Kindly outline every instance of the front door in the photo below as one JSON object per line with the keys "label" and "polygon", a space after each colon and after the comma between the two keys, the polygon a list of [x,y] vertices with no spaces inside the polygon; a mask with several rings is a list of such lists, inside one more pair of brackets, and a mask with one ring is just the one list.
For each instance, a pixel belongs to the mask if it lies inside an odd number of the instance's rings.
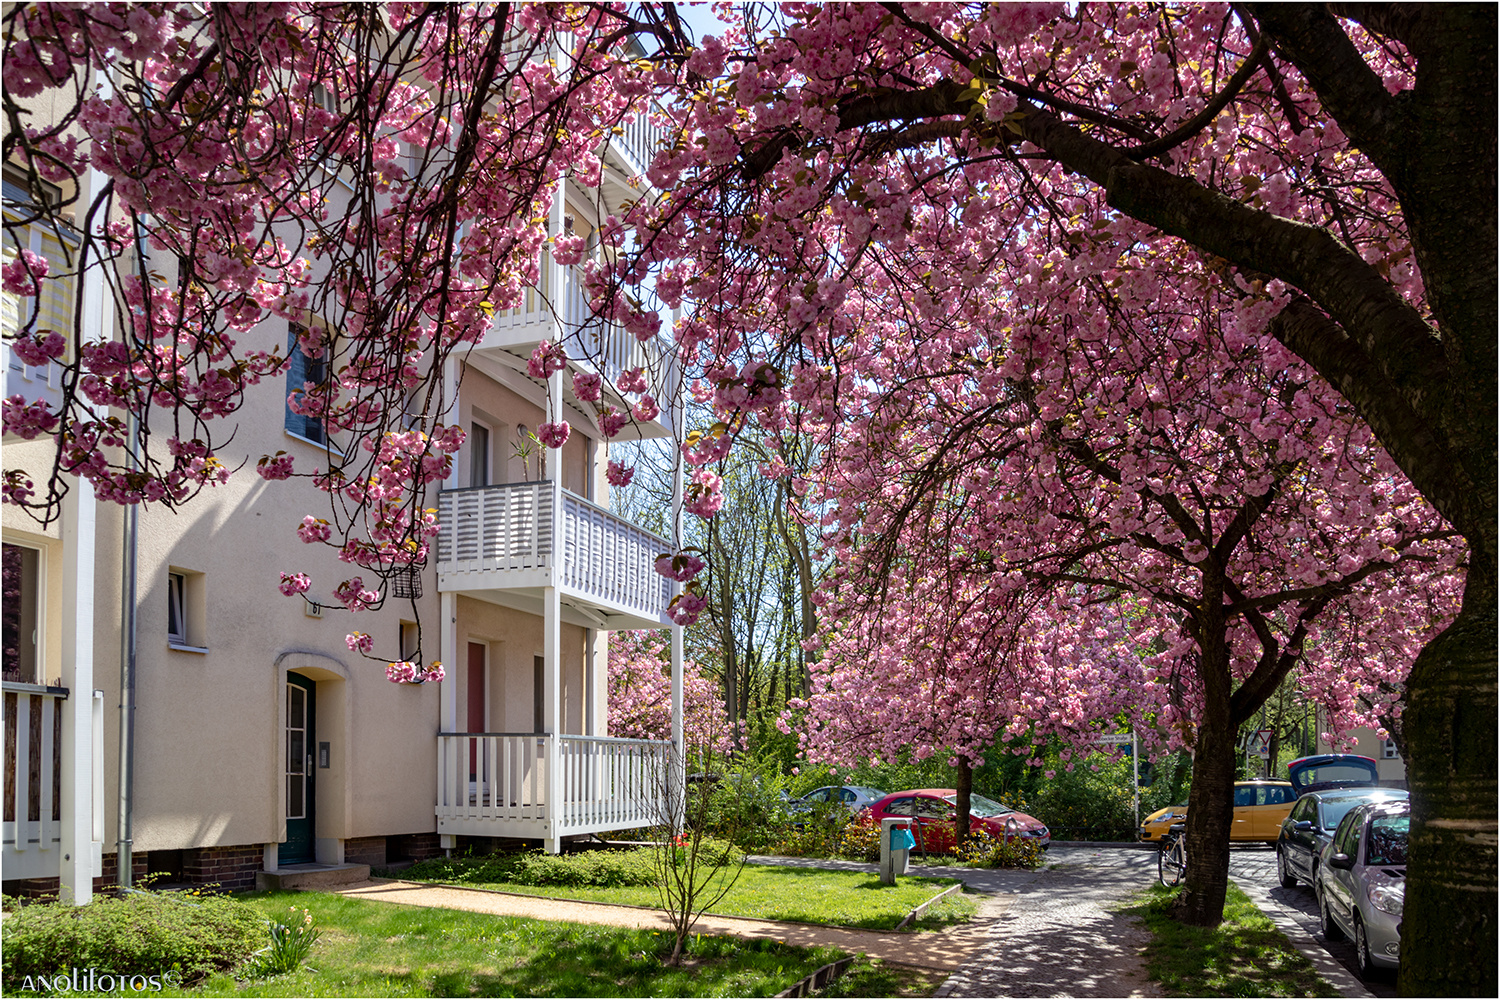
{"label": "front door", "polygon": [[305,677],[290,672],[287,676],[286,695],[284,762],[285,778],[286,839],[278,849],[278,864],[282,865],[314,862],[315,858],[314,841],[314,771],[312,758],[315,736],[315,682]]}

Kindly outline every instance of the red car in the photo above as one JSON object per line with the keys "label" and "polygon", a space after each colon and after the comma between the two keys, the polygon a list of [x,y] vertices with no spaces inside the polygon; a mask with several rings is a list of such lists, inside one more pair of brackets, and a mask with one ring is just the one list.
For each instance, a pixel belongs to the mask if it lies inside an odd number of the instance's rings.
{"label": "red car", "polygon": [[[912,830],[927,851],[939,853],[952,850],[956,842],[956,811],[957,793],[955,789],[915,789],[889,794],[872,805],[866,816],[877,824],[886,817],[914,817],[921,830]],[[970,794],[971,831],[982,830],[995,839],[1004,838],[1009,823],[1010,835],[1038,839],[1044,849],[1050,846],[1050,832],[1045,824],[1029,815],[1002,805],[979,794]]]}

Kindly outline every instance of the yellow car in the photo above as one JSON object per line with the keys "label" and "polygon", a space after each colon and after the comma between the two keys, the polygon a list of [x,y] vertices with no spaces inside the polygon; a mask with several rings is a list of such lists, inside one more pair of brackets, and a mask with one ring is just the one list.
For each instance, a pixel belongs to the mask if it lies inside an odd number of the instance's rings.
{"label": "yellow car", "polygon": [[[1288,814],[1297,797],[1290,781],[1261,779],[1236,782],[1234,790],[1234,808],[1230,840],[1240,842],[1264,841],[1273,844],[1279,836],[1281,822]],[[1183,804],[1166,807],[1151,814],[1142,821],[1139,830],[1140,841],[1161,841],[1172,824],[1186,821],[1187,807]]]}

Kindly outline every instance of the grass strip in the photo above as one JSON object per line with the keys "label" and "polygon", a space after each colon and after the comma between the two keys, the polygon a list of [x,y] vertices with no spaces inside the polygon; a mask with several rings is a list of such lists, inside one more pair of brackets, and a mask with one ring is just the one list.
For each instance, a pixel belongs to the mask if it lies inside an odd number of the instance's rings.
{"label": "grass strip", "polygon": [[1160,983],[1167,995],[1213,997],[1313,997],[1337,995],[1333,988],[1240,888],[1229,882],[1222,924],[1214,928],[1195,927],[1179,923],[1167,911],[1178,890],[1152,885],[1145,903],[1122,911],[1140,916],[1153,937],[1145,952],[1147,975]]}
{"label": "grass strip", "polygon": [[[876,874],[784,866],[747,865],[726,897],[712,907],[714,914],[878,930],[894,930],[908,913],[957,881],[945,878],[903,877],[893,886],[884,886]],[[442,870],[415,866],[397,874],[403,880],[436,882],[544,897],[652,907],[661,905],[656,888],[649,886],[582,887],[537,886],[505,881],[468,880],[463,859],[446,859]],[[974,898],[956,892],[933,904],[913,926],[922,929],[933,929],[966,922],[978,908]],[[483,859],[475,859],[474,870],[484,871]]]}
{"label": "grass strip", "polygon": [[230,973],[215,974],[193,989],[164,989],[154,997],[424,997],[493,996],[576,997],[696,996],[713,997],[772,996],[844,954],[833,948],[802,948],[768,940],[694,937],[681,968],[664,968],[660,959],[670,951],[670,937],[663,932],[535,920],[390,904],[322,893],[253,893],[244,899],[268,916],[282,916],[292,903],[310,910],[322,935],[301,970],[269,979],[237,979]]}

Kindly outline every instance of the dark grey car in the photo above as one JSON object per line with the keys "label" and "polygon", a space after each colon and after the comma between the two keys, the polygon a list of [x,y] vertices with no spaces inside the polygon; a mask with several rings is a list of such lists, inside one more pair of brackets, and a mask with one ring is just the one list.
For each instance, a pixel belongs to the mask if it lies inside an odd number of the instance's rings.
{"label": "dark grey car", "polygon": [[1409,795],[1405,790],[1380,788],[1337,788],[1307,792],[1301,796],[1281,825],[1276,847],[1277,873],[1280,884],[1288,888],[1295,886],[1299,879],[1315,885],[1317,867],[1324,847],[1328,844],[1341,820],[1354,807],[1369,802],[1406,801]]}

